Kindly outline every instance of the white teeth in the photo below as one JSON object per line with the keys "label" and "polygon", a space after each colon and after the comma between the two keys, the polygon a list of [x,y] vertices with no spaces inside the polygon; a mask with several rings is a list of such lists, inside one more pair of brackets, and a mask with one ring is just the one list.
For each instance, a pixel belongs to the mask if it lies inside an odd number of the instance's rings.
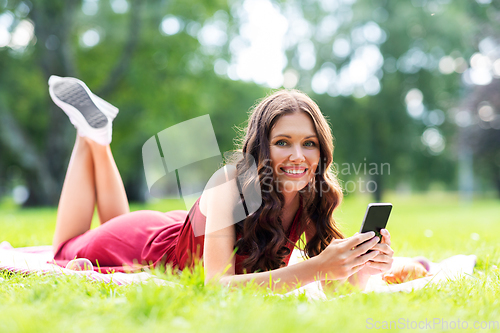
{"label": "white teeth", "polygon": [[285,173],[294,174],[300,174],[304,172],[306,170],[288,170],[282,169]]}

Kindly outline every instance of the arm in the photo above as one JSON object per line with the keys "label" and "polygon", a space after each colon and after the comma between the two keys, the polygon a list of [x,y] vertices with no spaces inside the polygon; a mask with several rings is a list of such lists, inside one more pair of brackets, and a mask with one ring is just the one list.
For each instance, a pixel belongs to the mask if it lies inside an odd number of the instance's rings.
{"label": "arm", "polygon": [[215,282],[228,286],[233,286],[252,281],[261,286],[271,284],[270,288],[277,290],[288,287],[294,288],[298,285],[304,285],[315,281],[318,270],[317,259],[270,271],[237,275],[235,273],[235,259],[233,253],[233,249],[236,239],[232,206],[238,202],[239,194],[235,181],[236,169],[226,168],[227,176],[222,172],[213,176],[214,180],[212,184],[216,184],[218,186],[211,186],[204,191],[202,200],[207,203],[203,205],[207,215],[204,249],[205,284]]}
{"label": "arm", "polygon": [[227,286],[231,286],[252,281],[261,286],[271,284],[269,287],[274,291],[289,290],[312,282],[319,281],[324,285],[335,280],[336,284],[344,282],[361,270],[366,262],[378,255],[378,251],[373,251],[367,254],[364,254],[367,250],[374,246],[378,240],[371,240],[356,249],[352,249],[357,245],[373,237],[374,233],[372,235],[368,234],[359,235],[343,240],[334,240],[322,254],[296,264],[270,271],[238,275],[234,275],[234,268],[231,274],[225,274],[218,279],[218,282]]}
{"label": "arm", "polygon": [[294,265],[289,266],[270,271],[242,274],[235,275],[235,260],[232,254],[232,248],[235,240],[234,233],[234,225],[226,229],[215,231],[205,236],[204,260],[205,272],[205,284],[213,282],[221,284],[225,286],[232,287],[249,282],[253,282],[260,286],[267,286],[274,291],[288,291],[305,285],[312,282],[325,279],[325,274],[320,273],[322,264],[319,256],[301,262]]}
{"label": "arm", "polygon": [[[336,281],[326,280],[324,279],[320,280],[321,288],[322,286],[323,291],[330,291],[334,292],[337,288],[339,286],[345,283],[347,280],[345,277],[344,279],[340,279]],[[313,224],[309,224],[305,232],[306,243],[310,241],[309,240],[313,238],[316,232],[316,228]]]}
{"label": "arm", "polygon": [[[324,279],[323,279],[319,281],[323,290],[323,291],[330,290],[335,291],[338,286],[346,281],[345,279],[341,279],[337,281],[337,283],[332,282]],[[310,241],[309,240],[313,238],[316,232],[316,228],[313,224],[309,224],[311,225],[308,225],[306,230],[305,233],[306,243]]]}
{"label": "arm", "polygon": [[226,286],[233,286],[246,283],[251,281],[261,286],[267,286],[271,288],[271,290],[280,292],[281,291],[286,292],[299,287],[318,280],[319,278],[317,257],[293,265],[270,271],[237,275],[223,276],[218,282]]}
{"label": "arm", "polygon": [[[331,290],[329,291],[335,291],[338,286],[342,285],[347,282],[348,282],[353,286],[363,290],[365,289],[367,282],[369,278],[369,274],[364,274],[365,269],[363,267],[361,270],[353,274],[347,278],[337,280],[337,283],[332,283],[332,281],[324,280],[320,281],[323,291]],[[310,240],[314,235],[316,231],[314,225],[308,227],[305,233],[306,235],[306,242]]]}
{"label": "arm", "polygon": [[[363,269],[353,274],[347,278],[339,279],[336,281],[334,281],[323,279],[320,281],[323,291],[334,291],[340,286],[348,282],[352,285],[364,291],[364,289],[368,280],[369,276],[365,274],[359,274]],[[306,238],[306,242],[313,238],[316,232],[315,225],[309,225],[305,233]]]}
{"label": "arm", "polygon": [[217,282],[225,286],[232,287],[252,281],[261,286],[268,286],[273,290],[285,290],[288,288],[295,288],[313,282],[319,278],[316,275],[318,270],[317,263],[317,259],[313,258],[309,260],[301,262],[295,265],[285,267],[270,271],[235,275],[235,260],[231,250],[234,243],[234,225],[232,232],[230,228],[224,230],[220,230],[205,236],[204,264],[205,266],[205,284],[212,282]]}
{"label": "arm", "polygon": [[[369,274],[362,274],[364,268],[353,274],[347,278],[341,279],[335,282],[324,280],[320,281],[324,292],[336,291],[338,287],[344,285],[347,281],[353,287],[360,290],[364,290],[369,278]],[[351,290],[351,288],[346,290]]]}
{"label": "arm", "polygon": [[[259,285],[266,285],[271,281],[271,289],[276,290],[288,286],[304,285],[317,280],[337,280],[347,278],[361,269],[366,262],[377,255],[378,250],[365,255],[365,252],[376,244],[378,239],[369,239],[375,236],[374,232],[361,234],[345,239],[336,239],[319,255],[304,262],[270,271],[239,275],[235,275],[235,259],[233,253],[235,241],[235,230],[233,218],[233,206],[239,201],[239,193],[234,179],[235,175],[228,171],[229,177],[225,181],[217,182],[218,186],[211,187],[203,193],[207,206],[204,251],[205,284],[215,282],[228,286],[254,281]],[[364,244],[360,245],[366,240],[370,240]]]}
{"label": "arm", "polygon": [[391,240],[390,233],[385,229],[381,229],[382,239],[381,243],[376,244],[372,249],[381,252],[367,263],[361,270],[349,277],[348,281],[354,286],[358,287],[359,289],[364,290],[369,279],[371,275],[383,273],[387,271],[391,268],[393,260],[393,256],[394,252],[390,246],[391,244]]}
{"label": "arm", "polygon": [[[364,268],[352,275],[348,278],[348,282],[353,286],[359,288],[360,290],[364,290],[369,279],[370,275],[365,273]],[[369,266],[364,266],[367,267]]]}

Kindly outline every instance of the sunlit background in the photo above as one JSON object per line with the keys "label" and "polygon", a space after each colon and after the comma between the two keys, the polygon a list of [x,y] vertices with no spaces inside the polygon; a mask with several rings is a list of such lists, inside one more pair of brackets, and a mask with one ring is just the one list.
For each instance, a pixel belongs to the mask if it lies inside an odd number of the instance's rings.
{"label": "sunlit background", "polygon": [[[63,114],[49,99],[46,82],[51,74],[80,77],[96,93],[120,108],[121,112],[114,124],[113,150],[131,200],[142,201],[148,199],[140,154],[141,145],[154,134],[179,122],[210,113],[221,151],[231,150],[238,133],[234,126],[242,126],[252,105],[275,88],[295,88],[305,91],[317,102],[331,124],[336,139],[335,160],[340,177],[348,194],[368,193],[381,201],[386,190],[404,194],[425,191],[449,191],[459,193],[463,200],[470,201],[476,195],[500,195],[500,26],[500,6],[488,0],[465,1],[435,0],[390,1],[320,0],[297,1],[237,0],[204,2],[200,0],[178,1],[87,0],[81,1],[24,1],[0,0],[0,197],[26,205],[53,204],[57,202],[75,132]],[[381,174],[380,165],[390,164],[390,172]]]}

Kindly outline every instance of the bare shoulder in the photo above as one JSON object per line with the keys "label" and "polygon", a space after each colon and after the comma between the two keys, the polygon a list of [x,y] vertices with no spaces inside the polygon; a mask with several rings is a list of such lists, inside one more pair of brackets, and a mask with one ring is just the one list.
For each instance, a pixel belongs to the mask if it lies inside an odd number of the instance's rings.
{"label": "bare shoulder", "polygon": [[217,231],[216,235],[219,236],[223,233],[230,235],[234,234],[234,224],[246,218],[245,212],[241,202],[241,198],[237,183],[237,172],[235,166],[226,166],[216,171],[207,184],[200,199],[200,210],[206,217],[206,226],[205,235],[206,237]]}
{"label": "bare shoulder", "polygon": [[201,213],[206,216],[208,211],[208,202],[212,201],[213,197],[226,197],[230,194],[234,195],[239,194],[237,186],[235,181],[231,181],[237,177],[237,172],[236,167],[230,165],[226,165],[215,172],[210,179],[207,184],[200,198],[199,204]]}
{"label": "bare shoulder", "polygon": [[205,283],[214,278],[217,279],[225,275],[235,275],[235,259],[233,255],[233,251],[236,238],[234,225],[236,222],[234,212],[234,208],[238,203],[240,197],[236,181],[236,168],[226,167],[219,170],[212,176],[205,189],[200,200],[200,209],[206,215],[206,222],[204,250]]}

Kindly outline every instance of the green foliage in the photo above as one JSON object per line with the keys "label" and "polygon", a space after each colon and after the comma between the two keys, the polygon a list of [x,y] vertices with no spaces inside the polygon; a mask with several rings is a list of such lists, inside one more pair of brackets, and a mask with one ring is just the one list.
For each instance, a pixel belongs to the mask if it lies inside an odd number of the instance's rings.
{"label": "green foliage", "polygon": [[[374,96],[344,96],[328,92],[315,97],[324,113],[330,117],[337,144],[335,156],[337,164],[348,163],[391,163],[391,175],[362,176],[365,180],[374,179],[382,192],[384,188],[394,188],[399,184],[407,184],[416,190],[427,190],[432,183],[439,182],[449,189],[456,188],[457,136],[454,114],[449,109],[460,106],[470,93],[463,84],[460,73],[443,74],[439,71],[438,62],[445,55],[469,59],[477,50],[477,44],[485,35],[498,36],[498,2],[482,5],[474,1],[456,3],[436,1],[402,1],[378,0],[374,1],[357,1],[353,5],[338,3],[295,3],[295,7],[310,25],[310,35],[316,51],[316,64],[311,70],[301,68],[297,62],[300,52],[300,41],[288,50],[289,67],[298,71],[300,75],[298,87],[312,94],[311,78],[326,66],[335,66],[337,74],[336,80],[356,54],[358,48],[371,43],[367,41],[355,46],[355,36],[369,21],[376,24],[385,32],[386,40],[378,45],[385,64],[376,74],[381,84],[381,91]],[[414,88],[419,89],[424,97],[423,103],[428,111],[439,109],[446,114],[445,123],[433,126],[426,121],[427,112],[417,119],[412,118],[406,111],[405,98],[407,92]],[[422,132],[431,127],[438,129],[445,139],[446,149],[435,154],[421,142]],[[332,44],[340,37],[348,38],[353,49],[346,58],[338,58],[332,51]],[[317,34],[325,20],[336,22],[338,29],[327,37]],[[415,50],[421,53],[412,57],[421,60],[423,55],[426,59],[419,65],[405,65],[405,57]],[[361,176],[354,174],[341,176],[344,181],[357,181]],[[382,200],[378,194],[375,200]],[[361,36],[367,31],[362,29]]]}
{"label": "green foliage", "polygon": [[[0,2],[0,14],[10,13],[15,17],[10,32],[24,19],[33,23],[35,36],[25,48],[0,47],[0,115],[9,114],[17,126],[11,127],[17,137],[0,136],[0,191],[10,191],[14,185],[12,179],[13,168],[21,173],[19,179],[28,186],[32,194],[29,204],[57,203],[75,132],[64,114],[49,99],[46,82],[50,74],[80,77],[96,93],[121,109],[114,123],[113,150],[131,200],[143,201],[145,188],[141,156],[141,145],[154,134],[177,123],[205,114],[210,114],[222,152],[233,149],[234,126],[245,122],[250,107],[270,90],[252,83],[237,82],[213,73],[216,59],[231,61],[230,41],[241,33],[237,13],[243,2],[209,1],[128,1],[129,9],[126,13],[114,13],[110,1],[99,1],[96,14],[90,15],[82,10],[86,3],[78,1],[40,1],[24,2],[17,0]],[[450,108],[459,105],[470,92],[464,86],[458,73],[442,75],[435,64],[444,54],[467,59],[477,50],[478,41],[485,35],[498,35],[498,2],[482,5],[474,1],[455,3],[443,1],[406,1],[377,0],[355,2],[275,1],[284,16],[291,7],[310,24],[310,32],[287,45],[288,68],[299,73],[298,88],[310,94],[330,119],[336,140],[335,163],[390,163],[391,175],[363,175],[364,180],[372,179],[378,183],[377,201],[384,190],[404,184],[418,190],[425,190],[436,182],[448,189],[456,188],[456,126]],[[327,94],[315,95],[311,87],[311,79],[326,64],[335,65],[338,74],[348,64],[355,50],[344,59],[332,54],[332,43],[341,35],[351,40],[354,32],[369,22],[374,22],[385,32],[386,40],[377,44],[384,59],[384,65],[376,74],[381,86],[380,92],[374,96],[355,97],[351,94],[332,97]],[[433,126],[425,122],[425,116],[415,120],[407,114],[404,100],[407,92],[415,88],[422,91],[426,110],[442,110],[447,116],[444,124]],[[217,19],[225,22],[228,39],[225,45],[208,48],[202,46],[197,35],[200,27]],[[422,143],[421,136],[428,127],[436,127],[445,139],[446,149],[436,155]],[[310,42],[314,44],[316,60],[314,68],[304,70],[298,60],[300,42]],[[419,50],[428,58],[427,64],[404,70],[397,64],[413,50]],[[177,17],[182,27],[178,34],[166,35],[160,31],[162,20],[169,15]],[[84,47],[81,36],[90,29],[96,29],[101,39],[95,47]],[[325,19],[339,23],[338,29],[329,36],[320,38],[317,33]],[[359,174],[342,175],[344,182],[359,180]],[[50,179],[53,185],[50,189],[42,179]],[[40,165],[48,169],[42,173]],[[30,8],[27,12],[18,8]]]}
{"label": "green foliage", "polygon": [[[29,138],[24,148],[16,149],[10,143],[11,138],[5,138],[1,152],[0,179],[9,177],[7,170],[10,165],[18,165],[25,183],[33,193],[39,191],[43,202],[56,203],[75,133],[65,115],[50,101],[46,83],[49,75],[76,76],[86,82],[92,91],[119,107],[120,113],[113,125],[114,130],[112,148],[131,200],[143,200],[145,180],[140,149],[147,139],[168,127],[189,119],[206,114],[210,114],[222,153],[233,148],[232,141],[236,135],[232,127],[243,122],[247,117],[247,111],[254,101],[265,94],[265,89],[253,84],[232,81],[214,74],[213,61],[219,57],[228,57],[227,50],[222,48],[212,55],[204,53],[195,35],[189,36],[187,26],[191,24],[198,29],[218,11],[226,12],[230,9],[225,1],[200,2],[196,1],[168,2],[154,1],[129,1],[129,13],[117,14],[112,11],[109,2],[100,2],[96,15],[85,15],[80,6],[59,2],[51,4],[35,0],[27,17],[35,23],[36,44],[16,53],[5,48],[0,49],[0,79],[2,110],[9,113],[19,125],[20,135]],[[24,157],[26,148],[33,148],[36,153],[48,160],[49,174],[57,183],[58,189],[51,192],[40,184],[40,176],[18,161]],[[167,15],[175,15],[186,28],[176,35],[163,35],[160,31],[161,21]],[[81,41],[83,33],[90,29],[98,30],[101,42],[92,48],[83,47]],[[48,50],[44,44],[51,33],[61,43],[55,51]],[[14,11],[19,2],[10,2],[1,12]],[[130,60],[121,68],[117,67],[127,56]],[[3,183],[6,189],[11,189],[12,184]],[[111,87],[106,86],[115,78]]]}

